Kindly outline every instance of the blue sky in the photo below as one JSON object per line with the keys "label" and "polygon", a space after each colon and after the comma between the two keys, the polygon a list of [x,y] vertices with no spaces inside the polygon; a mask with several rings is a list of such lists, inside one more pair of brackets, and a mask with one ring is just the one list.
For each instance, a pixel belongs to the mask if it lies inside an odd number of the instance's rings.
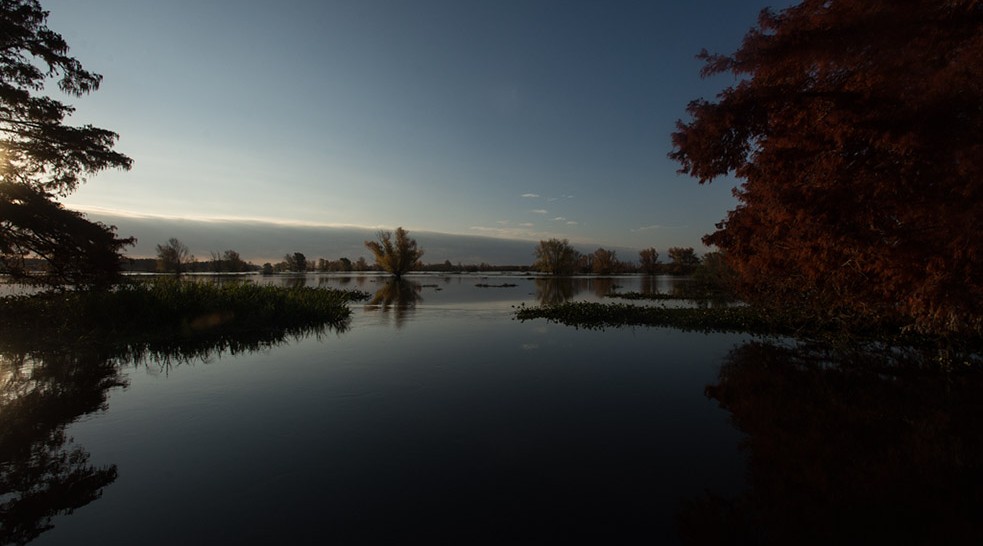
{"label": "blue sky", "polygon": [[631,247],[694,246],[735,204],[729,180],[703,187],[675,172],[678,166],[666,158],[674,125],[691,99],[709,97],[733,82],[728,76],[701,81],[695,55],[702,48],[727,53],[736,49],[762,7],[789,4],[746,0],[582,2],[568,1],[234,1],[46,0],[49,27],[65,36],[76,59],[105,77],[101,90],[77,100],[61,97],[79,108],[70,123],[91,123],[120,133],[118,149],[136,160],[132,172],[102,172],[64,201],[68,206],[89,211],[200,219],[255,219],[289,223],[393,228],[538,240],[556,236],[587,245]]}

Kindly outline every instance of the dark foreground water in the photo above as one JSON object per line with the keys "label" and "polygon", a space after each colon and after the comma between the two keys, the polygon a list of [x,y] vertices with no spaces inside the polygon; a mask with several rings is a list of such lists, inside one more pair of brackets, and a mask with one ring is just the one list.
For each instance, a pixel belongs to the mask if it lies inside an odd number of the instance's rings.
{"label": "dark foreground water", "polygon": [[351,544],[598,543],[713,544],[754,543],[970,543],[980,536],[982,380],[971,374],[939,378],[896,372],[883,362],[861,368],[826,350],[732,334],[686,333],[660,327],[586,331],[540,321],[512,321],[512,305],[599,297],[613,290],[673,290],[670,279],[587,279],[556,285],[521,277],[422,276],[399,288],[372,278],[314,277],[265,280],[361,289],[377,295],[370,304],[357,304],[348,329],[293,341],[259,351],[212,351],[203,358],[145,357],[136,361],[102,353],[97,339],[63,350],[50,347],[0,353],[0,440],[0,543],[33,540],[37,544]]}

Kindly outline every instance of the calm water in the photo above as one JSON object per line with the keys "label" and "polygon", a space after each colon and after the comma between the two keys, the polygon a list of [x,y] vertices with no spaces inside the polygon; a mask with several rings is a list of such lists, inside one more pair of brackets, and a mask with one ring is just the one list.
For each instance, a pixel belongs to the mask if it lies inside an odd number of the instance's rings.
{"label": "calm water", "polygon": [[[950,528],[953,540],[978,532],[974,509],[981,506],[979,461],[980,441],[971,420],[983,415],[976,376],[910,387],[904,378],[814,365],[817,350],[756,341],[745,335],[688,333],[659,328],[584,331],[542,321],[512,321],[513,306],[566,299],[599,299],[610,290],[673,290],[671,279],[585,279],[559,286],[520,276],[421,276],[395,290],[378,277],[301,277],[256,280],[361,289],[377,295],[370,304],[356,304],[349,329],[292,341],[260,351],[213,352],[202,359],[107,360],[97,347],[2,354],[4,388],[0,421],[6,430],[0,502],[5,503],[3,541],[37,537],[32,544],[173,544],[556,543],[579,539],[597,543],[717,544],[732,540],[755,542],[832,538],[861,519],[911,535]],[[920,510],[917,530],[906,523]]]}

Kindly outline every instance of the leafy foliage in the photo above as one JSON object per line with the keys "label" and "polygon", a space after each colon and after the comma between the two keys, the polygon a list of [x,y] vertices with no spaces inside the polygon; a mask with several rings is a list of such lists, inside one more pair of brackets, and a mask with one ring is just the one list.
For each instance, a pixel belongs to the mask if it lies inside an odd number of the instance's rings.
{"label": "leafy foliage", "polygon": [[175,238],[170,238],[167,242],[156,246],[157,258],[157,272],[181,274],[192,260],[189,248],[182,242]]}
{"label": "leafy foliage", "polygon": [[598,248],[593,254],[593,259],[591,263],[592,271],[595,275],[607,275],[617,273],[620,267],[620,263],[616,256],[616,252],[612,250],[607,250],[603,248]]}
{"label": "leafy foliage", "polygon": [[701,52],[706,76],[730,71],[741,80],[717,96],[717,101],[695,100],[687,108],[693,120],[678,123],[670,156],[681,163],[682,171],[705,183],[730,173],[745,180],[736,193],[741,203],[704,241],[721,249],[737,273],[744,297],[763,305],[804,307],[829,316],[851,317],[854,324],[900,315],[919,330],[937,332],[983,332],[983,240],[974,228],[983,214],[983,5],[977,1],[807,0],[777,13],[765,9],[737,52],[728,56]]}
{"label": "leafy foliage", "polygon": [[299,252],[295,252],[292,254],[285,254],[283,262],[285,270],[293,272],[306,272],[308,267],[308,261],[305,254]]}
{"label": "leafy foliage", "polygon": [[88,125],[77,127],[65,125],[64,120],[74,112],[73,107],[43,95],[46,83],[54,79],[62,92],[78,97],[98,89],[102,76],[84,70],[79,61],[67,55],[69,48],[63,38],[46,26],[47,12],[34,0],[5,0],[0,3],[0,184],[2,195],[0,207],[0,264],[6,272],[23,277],[29,260],[40,259],[47,267],[44,275],[30,278],[35,281],[82,286],[100,286],[112,281],[120,269],[120,249],[134,240],[115,238],[114,227],[88,221],[80,214],[67,211],[52,201],[55,195],[68,195],[89,175],[108,168],[130,169],[133,160],[112,149],[118,138],[116,133]]}
{"label": "leafy foliage", "polygon": [[533,268],[541,272],[553,275],[569,275],[573,273],[580,255],[569,243],[567,239],[560,240],[553,238],[548,240],[540,242],[535,251],[536,259]]}
{"label": "leafy foliage", "polygon": [[[133,238],[117,238],[114,227],[86,220],[82,214],[68,210],[52,200],[50,195],[23,184],[0,182],[0,270],[22,281],[59,285],[65,284],[81,288],[102,288],[115,281],[123,265],[122,248],[136,242]],[[28,265],[33,260],[43,262],[43,270],[40,275],[30,274]]]}
{"label": "leafy foliage", "polygon": [[652,247],[639,251],[639,258],[640,268],[643,273],[649,275],[654,275],[658,273],[659,269],[659,252],[653,247]]}
{"label": "leafy foliage", "polygon": [[72,191],[85,180],[84,176],[108,168],[130,169],[133,160],[111,149],[119,136],[115,133],[91,126],[74,127],[63,125],[64,119],[74,112],[74,108],[48,97],[34,95],[44,89],[46,81],[57,77],[60,90],[73,96],[82,96],[98,89],[102,77],[84,69],[79,61],[67,55],[69,48],[63,37],[46,27],[47,12],[42,9],[36,0],[6,0],[0,3],[0,97],[0,176],[6,181],[27,184],[40,190],[64,195]]}
{"label": "leafy foliage", "polygon": [[692,274],[700,263],[700,259],[696,255],[693,247],[672,247],[667,250],[668,255],[671,260],[671,264],[666,268],[670,274]]}
{"label": "leafy foliage", "polygon": [[373,254],[377,265],[393,275],[398,279],[404,274],[420,266],[420,259],[425,252],[418,248],[416,241],[408,236],[408,232],[399,226],[395,232],[395,242],[392,232],[384,231],[379,232],[377,241],[365,241],[365,245]]}

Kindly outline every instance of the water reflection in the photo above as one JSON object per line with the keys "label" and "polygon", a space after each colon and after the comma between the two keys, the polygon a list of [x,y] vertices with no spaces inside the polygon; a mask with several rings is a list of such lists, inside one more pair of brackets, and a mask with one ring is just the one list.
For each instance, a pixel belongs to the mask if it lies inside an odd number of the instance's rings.
{"label": "water reflection", "polygon": [[392,316],[395,327],[400,328],[408,317],[412,316],[418,303],[422,302],[423,298],[420,294],[423,286],[419,283],[403,278],[399,279],[388,279],[383,282],[364,309],[373,311],[380,310],[388,316]]}
{"label": "water reflection", "polygon": [[27,543],[53,527],[54,516],[67,514],[96,500],[117,478],[117,465],[92,465],[88,451],[66,435],[66,427],[85,415],[106,409],[109,390],[127,385],[122,369],[126,365],[156,367],[164,371],[180,363],[209,360],[224,354],[239,354],[262,350],[304,337],[344,331],[348,323],[276,328],[259,331],[241,331],[219,328],[174,337],[148,332],[140,338],[121,339],[84,332],[58,330],[53,332],[4,332],[0,339],[0,544]]}
{"label": "water reflection", "polygon": [[117,366],[95,346],[77,344],[50,350],[41,346],[29,351],[0,342],[0,482],[0,544],[26,543],[52,527],[52,518],[59,514],[68,514],[100,497],[103,489],[115,481],[118,472],[115,465],[96,466],[89,463],[90,454],[66,435],[65,427],[83,415],[106,408],[108,389],[126,384]]}
{"label": "water reflection", "polygon": [[303,288],[307,286],[307,281],[308,279],[306,275],[302,274],[298,275],[294,275],[284,276],[281,279],[281,283],[284,287],[291,288]]}
{"label": "water reflection", "polygon": [[983,375],[978,370],[940,373],[931,359],[912,351],[850,351],[847,355],[816,346],[785,347],[766,343],[750,343],[733,350],[720,371],[718,384],[707,387],[706,394],[732,413],[732,423],[747,435],[749,489],[744,495],[730,500],[711,494],[689,501],[679,518],[681,534],[687,544],[863,544],[983,544],[983,520],[978,519],[983,493],[983,439],[978,424],[983,421]]}
{"label": "water reflection", "polygon": [[570,278],[535,278],[536,292],[536,297],[540,304],[545,305],[557,305],[569,301],[580,291],[576,289],[574,279]]}

